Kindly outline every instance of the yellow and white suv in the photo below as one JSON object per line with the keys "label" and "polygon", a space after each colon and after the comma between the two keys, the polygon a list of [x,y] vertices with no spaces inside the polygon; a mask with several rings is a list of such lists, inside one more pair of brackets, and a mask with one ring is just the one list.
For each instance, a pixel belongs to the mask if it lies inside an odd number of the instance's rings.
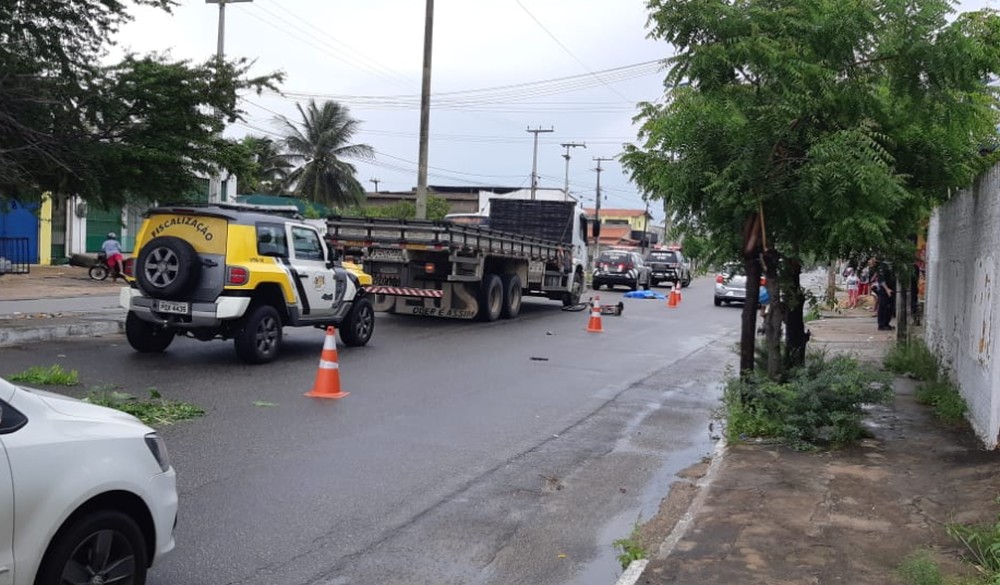
{"label": "yellow and white suv", "polygon": [[125,272],[130,286],[122,289],[120,304],[128,310],[125,333],[131,346],[139,352],[164,352],[176,335],[186,335],[200,340],[233,339],[238,357],[249,363],[268,363],[279,354],[283,326],[336,326],[344,343],[353,347],[367,344],[374,330],[374,312],[361,284],[370,277],[351,270],[334,260],[318,229],[299,218],[294,206],[275,207],[223,204],[203,206],[178,206],[149,209],[136,240],[137,257],[125,261]]}

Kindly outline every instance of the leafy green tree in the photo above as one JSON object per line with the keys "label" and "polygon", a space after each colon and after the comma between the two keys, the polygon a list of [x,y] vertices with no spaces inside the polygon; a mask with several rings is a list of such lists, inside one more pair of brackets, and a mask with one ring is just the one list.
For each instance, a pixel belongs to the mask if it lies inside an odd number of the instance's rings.
{"label": "leafy green tree", "polygon": [[[677,47],[666,80],[671,99],[659,104],[642,104],[639,116],[641,145],[628,147],[622,161],[642,190],[663,196],[680,221],[711,235],[717,247],[745,262],[748,281],[741,336],[741,374],[753,370],[758,277],[764,274],[773,300],[781,286],[788,311],[784,360],[790,365],[801,364],[804,356],[803,292],[799,283],[803,257],[833,258],[857,249],[899,250],[921,214],[955,187],[966,186],[987,162],[979,154],[980,145],[993,141],[997,120],[996,97],[983,81],[1000,69],[1000,19],[990,11],[965,14],[949,23],[950,0],[650,0],[652,35]],[[782,305],[775,306],[768,329],[768,374],[777,379],[783,374],[779,332]]]}
{"label": "leafy green tree", "polygon": [[241,142],[248,150],[254,162],[252,174],[242,178],[239,184],[240,193],[260,193],[276,195],[282,194],[284,185],[293,167],[287,156],[281,152],[279,144],[269,137],[245,136]]}
{"label": "leafy green tree", "polygon": [[365,190],[356,177],[357,170],[347,159],[369,160],[374,158],[374,148],[365,144],[352,144],[351,140],[358,131],[359,121],[351,118],[347,107],[333,101],[326,101],[319,107],[313,99],[306,108],[296,104],[302,119],[301,126],[281,116],[278,120],[287,133],[283,143],[290,161],[303,164],[288,175],[288,181],[296,195],[311,201],[333,206],[344,206],[357,205],[363,202]]}
{"label": "leafy green tree", "polygon": [[[416,206],[414,201],[399,201],[399,202],[383,206],[356,206],[345,210],[344,215],[367,217],[399,219],[416,219]],[[450,211],[450,205],[447,200],[442,197],[429,194],[427,202],[427,220],[442,220]]]}
{"label": "leafy green tree", "polygon": [[[186,61],[172,61],[161,55],[127,55],[119,64],[103,65],[108,40],[129,18],[126,2],[105,0],[40,0],[33,2],[0,2],[0,143],[0,198],[33,199],[45,191],[76,194],[102,205],[121,203],[132,198],[170,200],[183,196],[197,186],[196,175],[222,166],[239,175],[248,170],[246,151],[219,136],[224,121],[235,121],[243,115],[236,102],[237,91],[272,87],[281,74],[250,78],[247,60],[221,61],[214,59],[199,66]],[[133,0],[132,4],[171,9],[174,0]]]}

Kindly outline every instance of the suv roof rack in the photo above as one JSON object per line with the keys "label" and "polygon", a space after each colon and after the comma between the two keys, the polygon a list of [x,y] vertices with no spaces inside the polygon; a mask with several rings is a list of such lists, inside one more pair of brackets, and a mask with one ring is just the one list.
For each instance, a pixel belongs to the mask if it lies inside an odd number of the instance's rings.
{"label": "suv roof rack", "polygon": [[241,203],[229,203],[217,202],[215,203],[189,203],[174,205],[172,207],[203,208],[210,207],[235,211],[251,212],[272,215],[277,215],[294,219],[304,219],[298,207],[292,204],[284,205],[268,205]]}

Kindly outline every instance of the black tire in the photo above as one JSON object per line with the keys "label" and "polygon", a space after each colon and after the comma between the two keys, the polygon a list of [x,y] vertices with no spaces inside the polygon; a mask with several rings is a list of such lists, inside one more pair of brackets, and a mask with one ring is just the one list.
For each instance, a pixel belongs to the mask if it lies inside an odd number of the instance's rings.
{"label": "black tire", "polygon": [[517,317],[520,312],[523,298],[522,295],[522,286],[520,278],[517,274],[505,274],[501,276],[503,295],[503,301],[501,309],[501,317],[505,319],[512,319]]}
{"label": "black tire", "polygon": [[479,310],[477,316],[480,321],[491,322],[497,320],[500,316],[503,304],[503,290],[501,278],[496,274],[488,273],[484,275],[480,287],[478,297]]}
{"label": "black tire", "polygon": [[96,264],[88,269],[88,274],[91,279],[101,281],[105,280],[109,275],[109,271],[107,267],[102,264]]}
{"label": "black tire", "polygon": [[375,316],[373,306],[367,298],[359,298],[354,302],[352,307],[339,329],[341,338],[346,346],[365,346],[371,338],[375,327]]}
{"label": "black tire", "polygon": [[717,308],[718,307],[722,306],[723,303],[721,299],[717,298],[714,298],[714,304]]}
{"label": "black tire", "polygon": [[201,265],[196,252],[190,244],[182,239],[170,236],[162,236],[153,239],[142,248],[135,266],[135,277],[140,290],[152,297],[174,299],[182,298],[198,281]]}
{"label": "black tire", "polygon": [[682,280],[681,285],[682,288],[686,288],[690,285],[692,280],[690,275],[688,275],[686,280]]}
{"label": "black tire", "polygon": [[132,348],[141,353],[157,353],[165,351],[172,342],[175,336],[174,331],[143,320],[131,311],[127,315],[125,325],[127,340]]}
{"label": "black tire", "polygon": [[145,584],[148,562],[147,544],[140,528],[134,520],[122,512],[111,510],[99,510],[80,517],[63,527],[53,540],[44,556],[35,579],[35,585],[47,585],[61,583],[119,583],[125,585],[141,585]]}
{"label": "black tire", "polygon": [[[566,307],[576,306],[580,303],[583,293],[585,285],[584,277],[582,272],[578,271],[574,273],[572,290],[570,292],[564,293],[562,301],[563,306]],[[597,290],[599,285],[595,285],[593,290]]]}
{"label": "black tire", "polygon": [[640,279],[638,275],[637,275],[634,280],[633,282],[628,285],[630,291],[635,291],[639,289],[640,285]]}
{"label": "black tire", "polygon": [[282,342],[282,322],[278,311],[270,305],[258,305],[251,308],[249,314],[245,317],[241,328],[234,337],[234,343],[237,356],[246,363],[253,364],[259,364],[271,362],[278,356]]}
{"label": "black tire", "polygon": [[643,290],[650,290],[651,286],[650,281],[650,277],[648,277],[643,285]]}

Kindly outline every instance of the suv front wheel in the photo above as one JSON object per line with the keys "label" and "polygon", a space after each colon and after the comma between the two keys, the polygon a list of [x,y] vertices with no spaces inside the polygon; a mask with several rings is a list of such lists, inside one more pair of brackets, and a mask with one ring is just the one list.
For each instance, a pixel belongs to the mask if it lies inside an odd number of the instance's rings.
{"label": "suv front wheel", "polygon": [[342,325],[340,330],[342,342],[349,346],[362,346],[367,344],[373,333],[375,322],[374,310],[370,301],[366,298],[359,298],[353,305]]}
{"label": "suv front wheel", "polygon": [[260,364],[272,361],[277,357],[282,343],[282,322],[278,311],[270,305],[257,305],[248,315],[245,319],[242,327],[234,337],[235,350],[239,358],[246,363]]}

